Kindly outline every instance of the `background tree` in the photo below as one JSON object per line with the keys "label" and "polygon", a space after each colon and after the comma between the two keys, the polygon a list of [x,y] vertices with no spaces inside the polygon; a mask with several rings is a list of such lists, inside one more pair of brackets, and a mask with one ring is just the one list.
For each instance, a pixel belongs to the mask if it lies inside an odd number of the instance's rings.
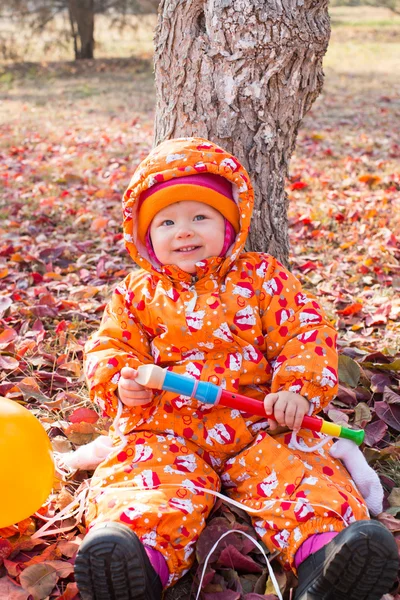
{"label": "background tree", "polygon": [[94,0],[67,0],[68,12],[74,46],[75,59],[90,59],[94,57]]}
{"label": "background tree", "polygon": [[[73,43],[75,60],[94,58],[95,42],[95,15],[100,14],[106,14],[111,17],[110,24],[116,26],[122,27],[127,25],[129,15],[156,12],[159,0],[20,0],[2,0],[0,8],[0,16],[14,21],[25,26],[30,31],[30,39],[26,41],[28,45],[36,35],[41,35],[48,26],[58,17],[65,16],[65,26],[61,31],[61,39],[57,38],[56,43],[63,41]],[[8,40],[3,35],[2,40],[3,53],[6,57],[17,58],[21,55],[21,49],[14,49],[11,35]],[[26,47],[22,52],[27,52]]]}
{"label": "background tree", "polygon": [[287,197],[284,186],[300,122],[320,92],[323,84],[322,59],[326,51],[330,35],[330,24],[327,8],[328,0],[307,0],[300,2],[292,0],[219,0],[161,0],[155,40],[155,67],[157,100],[155,142],[173,137],[196,135],[211,139],[237,155],[251,174],[256,193],[255,214],[248,246],[255,251],[268,251],[287,264],[289,249],[287,219]]}

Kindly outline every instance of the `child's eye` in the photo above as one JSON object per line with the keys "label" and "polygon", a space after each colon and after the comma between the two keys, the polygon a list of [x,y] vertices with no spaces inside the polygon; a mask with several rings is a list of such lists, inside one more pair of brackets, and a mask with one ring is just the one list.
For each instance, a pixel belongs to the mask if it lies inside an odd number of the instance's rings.
{"label": "child's eye", "polygon": [[164,220],[161,224],[163,226],[170,226],[174,224],[173,220],[169,219]]}
{"label": "child's eye", "polygon": [[203,215],[197,215],[197,217],[196,215],[194,219],[195,221],[198,220],[203,220],[207,218]]}

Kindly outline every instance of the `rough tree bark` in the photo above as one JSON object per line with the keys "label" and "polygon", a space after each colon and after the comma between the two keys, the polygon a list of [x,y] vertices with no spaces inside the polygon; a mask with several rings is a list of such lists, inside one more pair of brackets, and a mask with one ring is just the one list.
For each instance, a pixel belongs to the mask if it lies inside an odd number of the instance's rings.
{"label": "rough tree bark", "polygon": [[155,67],[157,98],[155,143],[173,137],[198,135],[215,141],[237,156],[250,172],[256,192],[255,210],[249,240],[249,250],[269,252],[287,264],[289,249],[287,219],[287,196],[284,190],[285,179],[301,120],[319,94],[323,83],[322,60],[327,48],[330,34],[330,24],[327,8],[328,0],[184,0],[161,0],[155,38]]}
{"label": "rough tree bark", "polygon": [[68,0],[68,12],[74,44],[75,59],[92,59],[94,56],[94,0]]}

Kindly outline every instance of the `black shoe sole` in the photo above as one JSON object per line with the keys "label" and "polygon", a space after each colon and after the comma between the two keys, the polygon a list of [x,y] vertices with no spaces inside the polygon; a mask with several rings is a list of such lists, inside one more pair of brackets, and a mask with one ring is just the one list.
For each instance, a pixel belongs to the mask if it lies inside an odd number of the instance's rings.
{"label": "black shoe sole", "polygon": [[162,588],[160,580],[150,564],[143,546],[135,533],[125,526],[118,523],[107,523],[92,530],[86,537],[81,545],[75,561],[75,578],[82,600],[161,600],[162,594]]}
{"label": "black shoe sole", "polygon": [[[324,562],[309,576],[309,581],[302,581],[294,600],[378,600],[391,589],[396,579],[399,566],[399,561],[397,545],[393,537],[387,529],[377,521],[359,521],[344,530],[325,547],[326,551]],[[299,569],[299,582],[301,570],[302,564]]]}

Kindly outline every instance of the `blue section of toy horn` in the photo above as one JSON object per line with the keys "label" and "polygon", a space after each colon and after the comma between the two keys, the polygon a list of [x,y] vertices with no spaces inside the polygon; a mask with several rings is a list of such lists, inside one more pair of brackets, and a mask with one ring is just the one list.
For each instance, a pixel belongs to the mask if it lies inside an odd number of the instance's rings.
{"label": "blue section of toy horn", "polygon": [[169,371],[166,371],[166,373],[163,385],[163,390],[170,391],[182,395],[193,397],[202,402],[209,404],[215,404],[218,402],[220,394],[220,389],[214,383],[199,381],[190,377]]}

